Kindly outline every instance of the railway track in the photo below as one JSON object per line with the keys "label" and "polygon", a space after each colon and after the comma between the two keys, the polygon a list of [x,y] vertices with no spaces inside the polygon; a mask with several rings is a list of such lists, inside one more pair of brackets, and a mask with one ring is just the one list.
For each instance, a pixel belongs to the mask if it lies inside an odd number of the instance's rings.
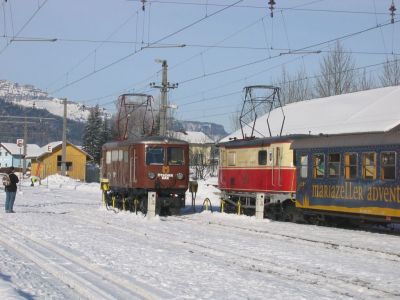
{"label": "railway track", "polygon": [[[112,229],[125,234],[134,235],[141,238],[146,237],[147,240],[164,244],[171,244],[181,249],[184,247],[185,251],[199,254],[212,260],[222,262],[228,267],[238,268],[242,270],[257,272],[267,277],[273,276],[277,276],[285,280],[296,282],[311,286],[319,286],[324,288],[329,288],[329,291],[340,297],[356,297],[360,288],[367,290],[370,297],[378,297],[384,295],[384,297],[400,297],[400,292],[375,286],[373,282],[368,282],[359,277],[355,274],[348,276],[344,274],[330,274],[323,270],[314,270],[301,265],[297,265],[293,266],[280,262],[271,256],[264,256],[261,258],[251,257],[233,249],[227,249],[227,247],[221,247],[211,246],[204,243],[186,239],[182,239],[179,233],[161,230],[156,230],[146,227],[145,232],[126,228],[116,225],[94,221],[92,219],[88,222],[98,225],[107,226],[107,229]],[[336,251],[336,247],[329,247],[330,250]],[[325,243],[318,243],[325,247]]]}
{"label": "railway track", "polygon": [[193,222],[197,222],[202,224],[206,224],[211,226],[222,227],[228,230],[234,230],[248,233],[253,234],[259,236],[261,235],[270,238],[280,240],[284,239],[288,240],[299,241],[306,243],[312,244],[321,245],[338,250],[351,252],[358,251],[362,254],[369,253],[367,254],[372,254],[379,258],[384,259],[395,262],[400,262],[400,253],[392,252],[388,251],[356,246],[348,244],[340,244],[335,242],[329,241],[324,241],[286,234],[272,232],[267,230],[261,230],[252,228],[248,228],[230,224],[224,224],[219,222],[207,221],[207,222],[196,220],[191,219],[183,216],[178,217]]}
{"label": "railway track", "polygon": [[32,262],[45,271],[72,289],[77,294],[79,298],[88,299],[166,299],[169,295],[163,292],[155,293],[145,288],[141,284],[136,284],[132,279],[116,275],[106,270],[79,257],[78,255],[66,250],[59,246],[54,244],[30,235],[24,234],[7,226],[4,222],[0,222],[2,229],[0,232],[0,240],[3,245],[16,253],[21,257]]}

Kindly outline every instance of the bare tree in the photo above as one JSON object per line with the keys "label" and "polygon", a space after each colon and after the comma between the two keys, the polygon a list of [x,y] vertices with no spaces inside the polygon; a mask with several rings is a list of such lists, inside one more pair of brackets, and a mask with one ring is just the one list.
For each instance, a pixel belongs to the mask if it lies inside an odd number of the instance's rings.
{"label": "bare tree", "polygon": [[362,73],[360,74],[357,87],[357,90],[361,91],[366,90],[368,90],[374,88],[376,85],[373,78],[367,74],[366,69],[364,68]]}
{"label": "bare tree", "polygon": [[399,85],[400,83],[400,62],[395,56],[395,59],[391,61],[387,60],[385,64],[384,64],[382,76],[381,74],[380,78],[381,84],[384,86],[392,86]]}
{"label": "bare tree", "polygon": [[321,76],[317,77],[315,89],[316,97],[324,97],[348,93],[356,90],[356,72],[354,71],[355,65],[351,54],[345,52],[339,41],[338,40],[332,52],[325,56],[320,64],[320,72]]}
{"label": "bare tree", "polygon": [[311,98],[312,94],[310,87],[309,79],[308,78],[307,73],[304,67],[299,70],[293,77],[288,73],[284,67],[282,69],[281,77],[278,81],[274,86],[280,86],[280,99],[282,104],[292,103],[304,100]]}

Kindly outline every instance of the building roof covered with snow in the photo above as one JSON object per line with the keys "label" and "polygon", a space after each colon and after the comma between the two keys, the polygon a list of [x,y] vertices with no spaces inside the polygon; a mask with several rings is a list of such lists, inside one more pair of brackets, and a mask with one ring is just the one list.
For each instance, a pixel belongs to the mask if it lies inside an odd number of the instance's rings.
{"label": "building roof covered with snow", "polygon": [[174,138],[176,138],[185,141],[190,143],[188,144],[211,144],[215,142],[212,139],[202,132],[191,131],[187,131],[185,132],[174,132],[173,134]]}
{"label": "building roof covered with snow", "polygon": [[[18,155],[23,154],[24,148],[22,147],[18,147],[16,143],[1,143],[1,147],[2,146],[12,155]],[[34,156],[41,153],[41,149],[38,145],[34,144],[27,144],[26,152],[27,156]]]}
{"label": "building roof covered with snow", "polygon": [[[282,135],[297,134],[336,134],[370,132],[386,132],[392,130],[400,125],[400,86],[392,86],[340,95],[308,100],[289,104],[283,107],[272,110],[268,117],[268,113],[257,119],[253,132],[254,137],[270,136],[267,123],[267,118],[270,126],[272,136],[276,136],[280,135],[281,128],[284,114],[285,118],[282,130]],[[223,142],[233,138],[242,139],[242,131],[239,129],[221,140]],[[243,130],[246,137],[251,137],[252,127],[244,127]]]}

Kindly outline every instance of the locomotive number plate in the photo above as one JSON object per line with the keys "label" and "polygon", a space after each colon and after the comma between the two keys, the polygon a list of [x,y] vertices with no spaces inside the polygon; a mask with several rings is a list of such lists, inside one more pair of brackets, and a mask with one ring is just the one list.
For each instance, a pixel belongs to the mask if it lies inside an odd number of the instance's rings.
{"label": "locomotive number plate", "polygon": [[168,180],[173,177],[173,174],[167,174],[159,173],[158,176],[159,177],[163,180]]}

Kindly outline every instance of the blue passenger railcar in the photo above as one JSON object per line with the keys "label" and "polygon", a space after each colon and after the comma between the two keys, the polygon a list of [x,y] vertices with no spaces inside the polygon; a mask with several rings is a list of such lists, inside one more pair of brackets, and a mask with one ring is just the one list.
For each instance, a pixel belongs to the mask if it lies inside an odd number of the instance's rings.
{"label": "blue passenger railcar", "polygon": [[400,142],[400,133],[395,131],[390,133],[377,133],[325,136],[316,136],[294,141],[291,147],[295,151],[297,184],[296,191],[296,207],[302,210],[305,219],[311,221],[320,221],[347,220],[351,219],[369,221],[377,223],[400,223],[400,174],[399,170]]}

